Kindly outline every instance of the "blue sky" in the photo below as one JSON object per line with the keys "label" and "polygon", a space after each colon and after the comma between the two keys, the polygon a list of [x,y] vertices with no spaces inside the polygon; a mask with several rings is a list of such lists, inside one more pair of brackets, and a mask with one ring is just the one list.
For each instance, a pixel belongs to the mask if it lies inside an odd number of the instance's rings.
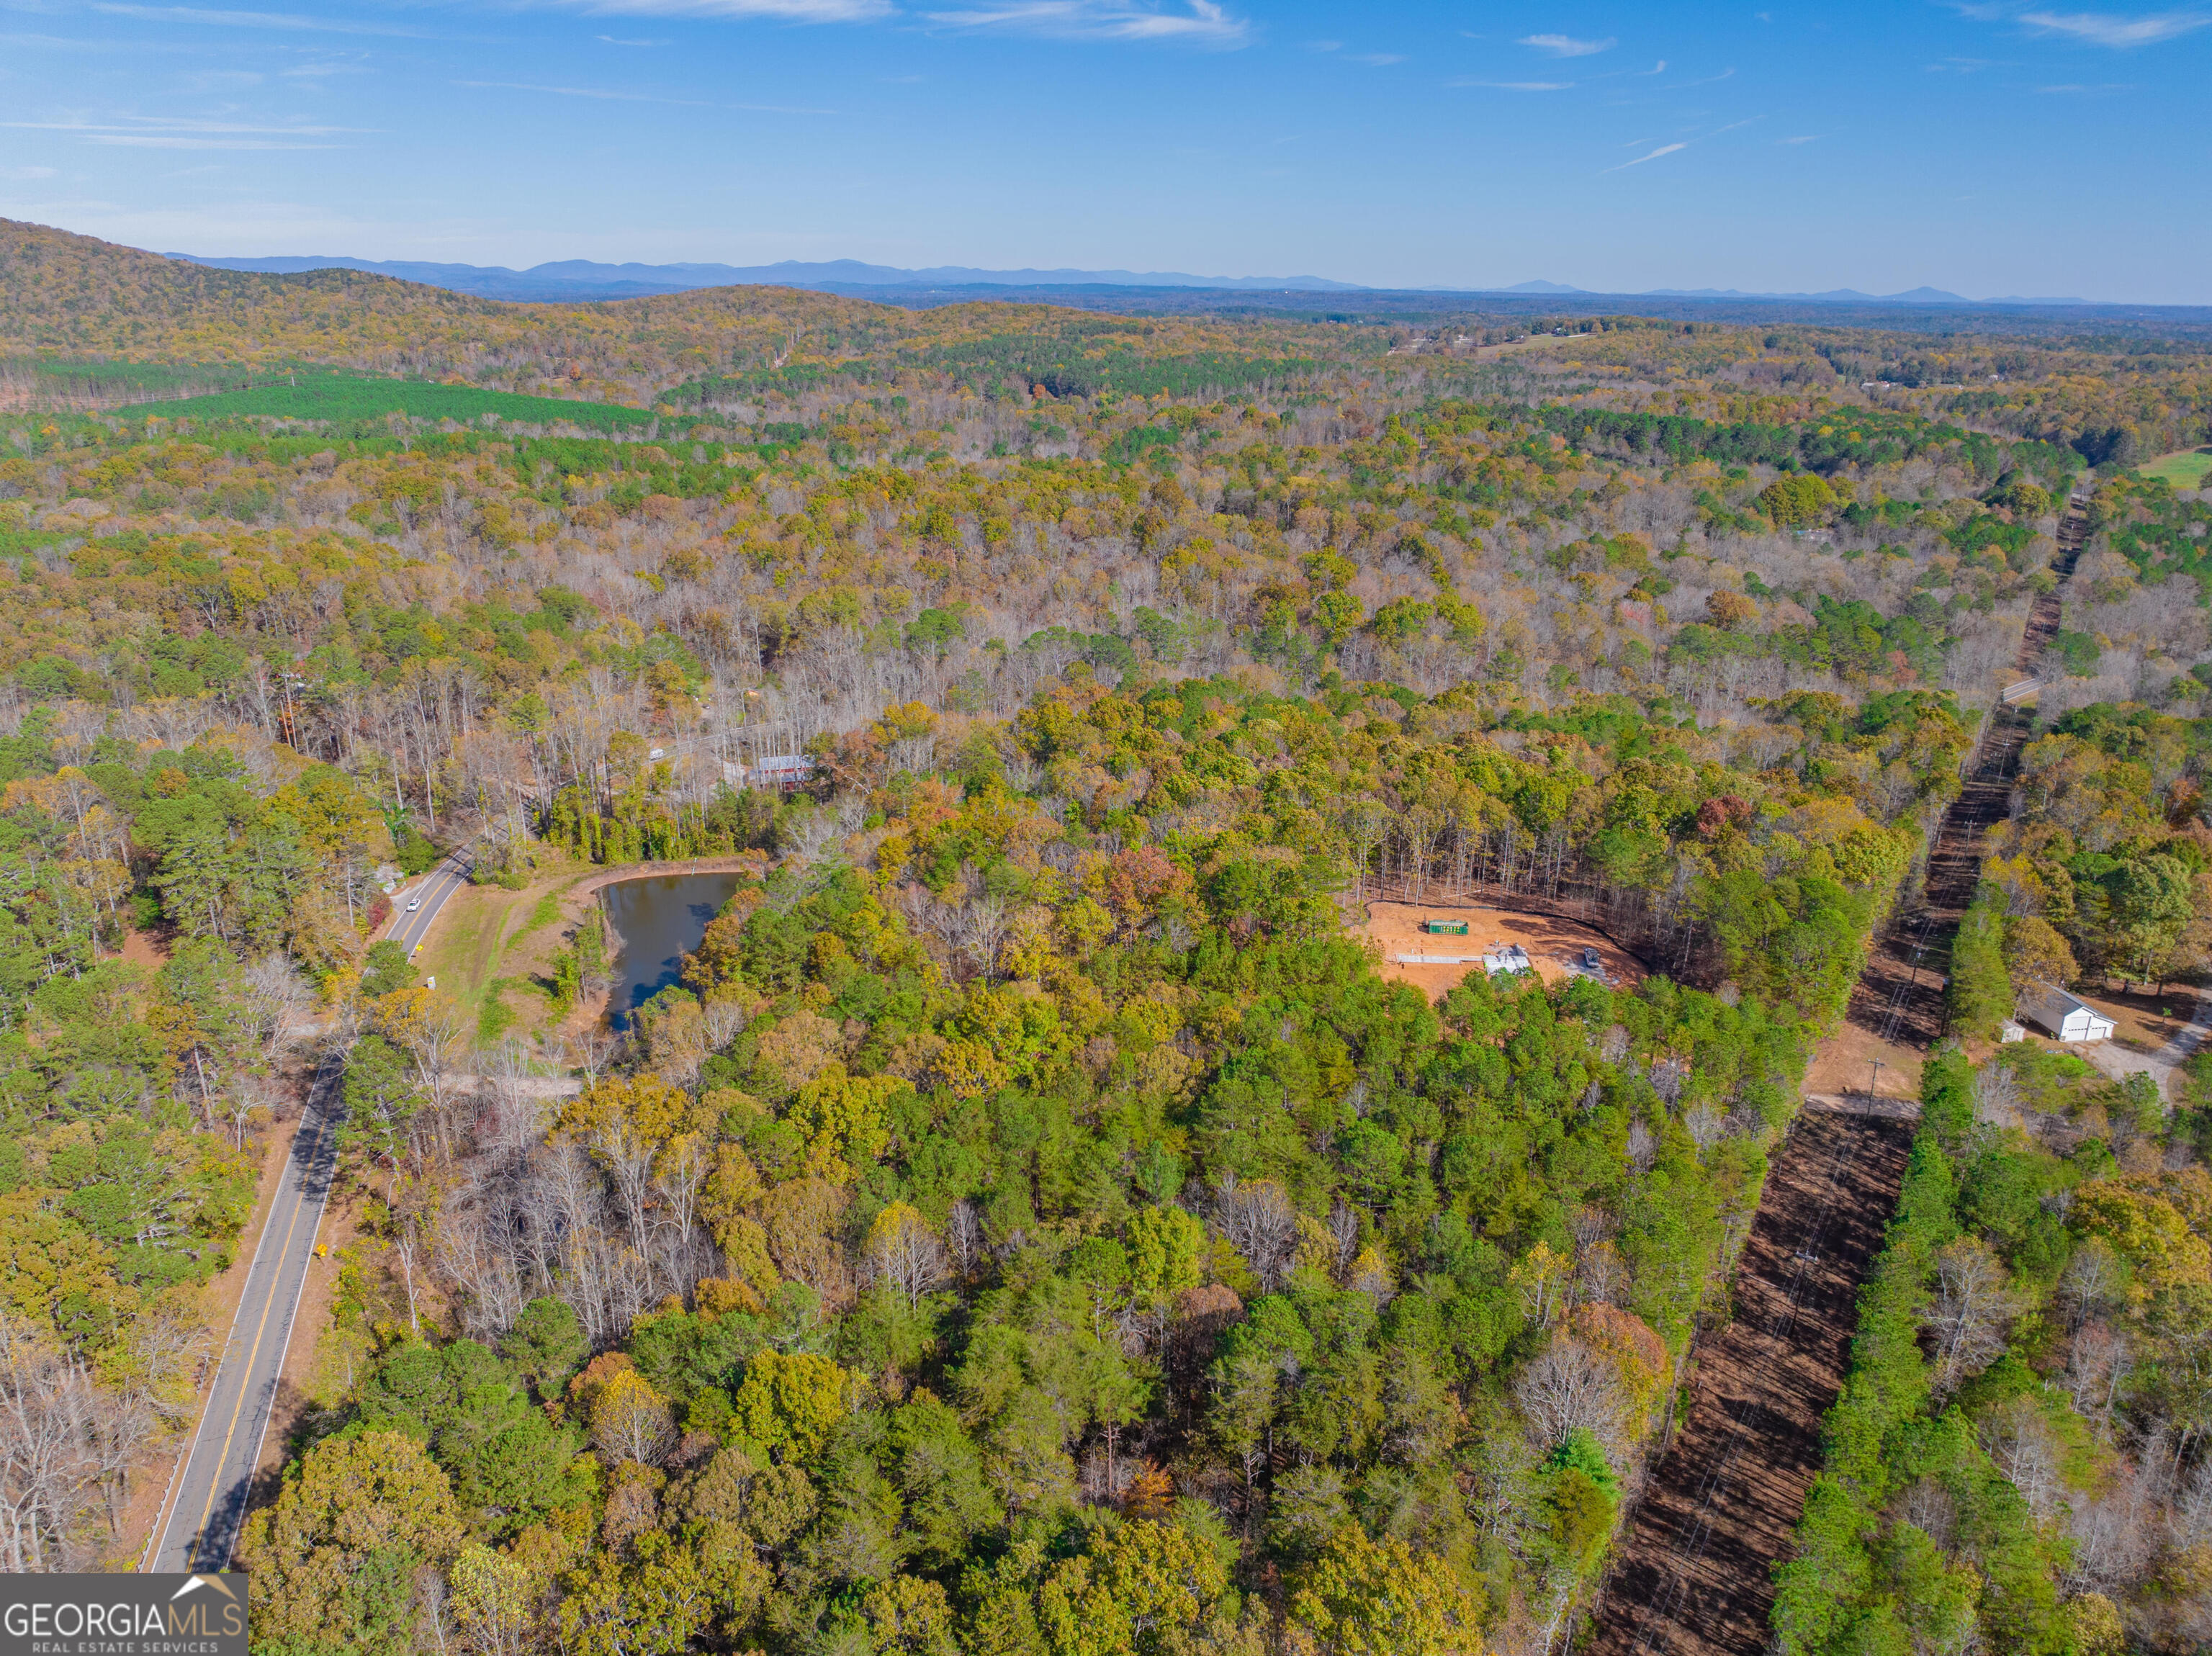
{"label": "blue sky", "polygon": [[1540,277],[1617,292],[1662,286],[1893,291],[1925,282],[1960,292],[2211,304],[2212,0],[2142,13],[2068,10],[2071,0],[1874,0],[1857,5],[1284,3],[1208,0],[241,0],[239,9],[143,0],[0,0],[0,212],[154,248],[210,254],[327,253],[525,265],[549,258],[766,261],[850,257],[888,264],[1170,269],[1230,275],[1310,273],[1379,285],[1491,286]]}

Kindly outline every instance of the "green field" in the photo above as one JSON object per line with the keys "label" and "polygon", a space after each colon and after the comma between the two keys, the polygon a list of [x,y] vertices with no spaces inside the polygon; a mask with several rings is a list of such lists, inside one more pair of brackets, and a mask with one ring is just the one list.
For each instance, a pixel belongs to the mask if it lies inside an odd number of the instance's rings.
{"label": "green field", "polygon": [[657,417],[647,410],[607,404],[526,396],[465,386],[327,373],[303,373],[252,387],[167,402],[140,403],[113,411],[133,422],[148,418],[211,420],[238,417],[272,417],[333,422],[373,421],[396,411],[414,418],[476,424],[489,415],[504,422],[543,426],[561,422],[599,430],[622,430],[650,423]]}
{"label": "green field", "polygon": [[2161,480],[2178,488],[2196,488],[2203,487],[2206,475],[2212,470],[2212,447],[2171,452],[2136,469],[2138,475],[2148,478]]}
{"label": "green field", "polygon": [[0,359],[0,377],[20,383],[28,379],[35,396],[59,399],[86,398],[98,407],[164,393],[173,397],[202,394],[236,381],[244,372],[238,364],[157,363],[38,358]]}

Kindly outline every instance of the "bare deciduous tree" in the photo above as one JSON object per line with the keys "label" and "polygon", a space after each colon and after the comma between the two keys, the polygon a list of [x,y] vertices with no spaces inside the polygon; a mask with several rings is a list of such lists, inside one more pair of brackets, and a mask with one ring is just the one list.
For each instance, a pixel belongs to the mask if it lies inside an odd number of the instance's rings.
{"label": "bare deciduous tree", "polygon": [[1224,1174],[1216,1188],[1215,1218],[1221,1234],[1246,1259],[1264,1290],[1273,1292],[1289,1263],[1297,1233],[1295,1210],[1283,1186],[1269,1180],[1240,1182],[1234,1174]]}
{"label": "bare deciduous tree", "polygon": [[1549,1447],[1578,1429],[1588,1430],[1611,1454],[1624,1443],[1631,1406],[1620,1390],[1615,1368],[1573,1338],[1560,1338],[1525,1367],[1514,1381],[1514,1395],[1539,1446]]}
{"label": "bare deciduous tree", "polygon": [[2093,1588],[2117,1592],[2141,1580],[2154,1563],[2158,1549],[2158,1528],[2154,1520],[2156,1500],[2152,1479],[2142,1468],[2124,1463],[2094,1495],[2077,1493],[2069,1496],[2062,1520],[2063,1532],[2075,1545],[2065,1571],[2065,1582],[2074,1592]]}
{"label": "bare deciduous tree", "polygon": [[241,973],[242,998],[248,1024],[266,1057],[272,1058],[283,1047],[299,1016],[314,1002],[313,991],[296,967],[283,953],[272,950],[247,963]]}
{"label": "bare deciduous tree", "polygon": [[2057,1301],[2067,1312],[2070,1324],[2077,1328],[2116,1303],[2123,1284],[2125,1268],[2102,1238],[2090,1238],[2076,1248],[2061,1277]]}
{"label": "bare deciduous tree", "polygon": [[961,947],[986,980],[995,976],[1000,948],[1008,931],[1009,918],[1006,905],[995,896],[984,896],[966,903],[963,915]]}
{"label": "bare deciduous tree", "polygon": [[1702,1156],[1708,1153],[1727,1136],[1727,1121],[1721,1113],[1707,1103],[1700,1102],[1689,1108],[1683,1119],[1683,1125]]}
{"label": "bare deciduous tree", "polygon": [[2087,1418],[2108,1422],[2120,1390],[2133,1368],[2132,1351],[2127,1337],[2102,1320],[2092,1320],[2078,1327],[2069,1340],[2065,1380],[2074,1407]]}
{"label": "bare deciduous tree", "polygon": [[916,1210],[902,1202],[887,1207],[871,1227],[867,1236],[864,1267],[869,1277],[890,1288],[911,1307],[944,1280],[946,1255],[944,1245]]}
{"label": "bare deciduous tree", "polygon": [[1946,1391],[1979,1371],[2002,1350],[2005,1330],[2018,1310],[2002,1263],[1992,1250],[1978,1238],[1964,1237],[1948,1245],[1936,1254],[1937,1293],[1923,1321],[1934,1337],[1936,1379],[1938,1387]]}
{"label": "bare deciduous tree", "polygon": [[963,1198],[953,1204],[948,1226],[952,1256],[963,1277],[971,1275],[985,1249],[983,1228],[973,1202]]}
{"label": "bare deciduous tree", "polygon": [[1978,1436],[1985,1453],[2024,1498],[2039,1524],[2047,1520],[2056,1510],[2062,1489],[2060,1472],[2061,1448],[2035,1398],[2021,1395],[1989,1410],[1979,1422]]}
{"label": "bare deciduous tree", "polygon": [[10,1574],[66,1569],[74,1562],[70,1544],[88,1515],[100,1505],[109,1469],[99,1445],[104,1412],[111,1404],[84,1371],[40,1338],[30,1324],[0,1311],[0,1552]]}

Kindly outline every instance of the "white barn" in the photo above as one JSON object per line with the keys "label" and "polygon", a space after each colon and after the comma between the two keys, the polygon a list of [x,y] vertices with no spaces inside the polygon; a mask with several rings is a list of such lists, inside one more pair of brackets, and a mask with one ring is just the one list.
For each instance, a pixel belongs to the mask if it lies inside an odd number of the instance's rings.
{"label": "white barn", "polygon": [[2022,1000],[2020,1010],[2023,1020],[2044,1030],[2058,1040],[2070,1042],[2094,1042],[2110,1039],[2116,1030],[2113,1020],[2070,993],[2049,985],[2040,985]]}

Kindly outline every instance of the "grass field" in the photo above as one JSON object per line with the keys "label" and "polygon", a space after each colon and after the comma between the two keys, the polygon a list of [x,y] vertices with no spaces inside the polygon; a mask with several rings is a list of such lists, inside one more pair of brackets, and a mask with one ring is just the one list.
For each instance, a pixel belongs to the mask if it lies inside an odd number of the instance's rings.
{"label": "grass field", "polygon": [[234,381],[243,373],[237,364],[155,363],[33,358],[0,359],[0,380],[28,385],[39,397],[86,400],[94,406],[110,406],[165,394],[172,397],[202,394]]}
{"label": "grass field", "polygon": [[560,1024],[548,992],[554,955],[562,945],[565,931],[584,900],[568,901],[570,889],[594,871],[592,865],[559,856],[548,849],[540,877],[521,892],[491,886],[466,885],[448,899],[412,968],[420,977],[434,979],[439,988],[455,996],[475,1020],[476,1038],[488,1046],[509,1032],[527,1038]]}
{"label": "grass field", "polygon": [[2172,452],[2137,468],[2138,476],[2161,480],[2178,488],[2196,488],[2203,487],[2207,473],[2212,473],[2212,447]]}
{"label": "grass field", "polygon": [[415,418],[475,424],[489,414],[505,422],[544,426],[562,422],[591,429],[619,430],[649,424],[656,416],[648,410],[599,403],[525,396],[465,386],[329,373],[301,373],[270,384],[167,402],[139,403],[116,411],[134,421],[149,417],[203,419],[258,416],[337,422],[374,420],[396,411]]}

